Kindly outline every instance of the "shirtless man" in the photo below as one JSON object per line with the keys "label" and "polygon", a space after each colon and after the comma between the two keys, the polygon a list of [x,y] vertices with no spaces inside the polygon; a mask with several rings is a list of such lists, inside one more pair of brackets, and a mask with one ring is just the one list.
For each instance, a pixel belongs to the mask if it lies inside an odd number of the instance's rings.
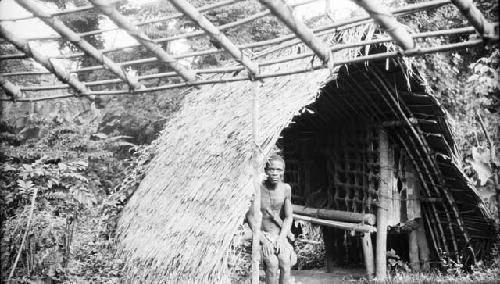
{"label": "shirtless man", "polygon": [[[266,270],[266,283],[278,283],[278,269],[280,270],[279,279],[280,284],[290,283],[291,266],[295,264],[296,260],[296,255],[287,239],[293,220],[291,198],[291,186],[282,182],[285,166],[284,160],[280,156],[272,155],[266,164],[265,171],[267,178],[261,185],[261,206],[262,218],[260,240],[262,247],[262,256]],[[252,210],[252,205],[247,215],[247,219],[252,230],[255,230],[255,221]]]}

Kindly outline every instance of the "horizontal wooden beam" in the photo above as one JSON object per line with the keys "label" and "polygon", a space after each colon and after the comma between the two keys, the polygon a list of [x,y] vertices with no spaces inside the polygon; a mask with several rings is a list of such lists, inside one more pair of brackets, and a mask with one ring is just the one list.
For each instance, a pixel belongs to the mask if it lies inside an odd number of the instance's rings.
{"label": "horizontal wooden beam", "polygon": [[86,53],[102,64],[113,73],[128,84],[133,89],[140,89],[141,87],[136,77],[129,75],[110,59],[81,37],[68,27],[60,20],[44,10],[43,8],[39,6],[38,2],[27,0],[15,0],[18,4],[42,20],[46,24],[66,39],[81,49]]}
{"label": "horizontal wooden beam", "polygon": [[[477,39],[464,42],[449,44],[426,48],[422,48],[404,53],[405,56],[417,56],[439,52],[445,52],[480,46],[485,44],[482,39]],[[392,58],[397,58],[401,56],[401,52],[393,51],[376,54],[361,56],[353,58],[348,58],[336,61],[337,64],[348,64],[368,62]],[[325,65],[313,65],[305,68],[286,70],[282,71],[265,73],[260,74],[256,79],[261,79],[285,76],[309,72],[316,70],[324,69]],[[178,84],[167,84],[156,87],[140,89],[135,92],[137,94],[143,94],[170,89],[181,88],[192,86],[186,83],[180,83]],[[200,80],[196,81],[196,85],[200,85],[224,83],[242,81],[248,80],[248,77],[232,77],[213,80]],[[125,95],[130,94],[130,90],[107,90],[103,91],[92,91],[91,94],[96,96],[117,95]],[[47,97],[25,98],[17,101],[40,101],[56,99],[60,98],[62,96],[45,96]],[[3,101],[10,101],[8,100],[0,99]]]}
{"label": "horizontal wooden beam", "polygon": [[179,11],[183,13],[194,22],[201,28],[213,39],[220,43],[223,48],[229,52],[235,59],[237,61],[246,67],[253,77],[259,74],[259,66],[254,62],[246,55],[231,41],[204,16],[191,4],[184,0],[170,0],[171,4],[173,4]]}
{"label": "horizontal wooden beam", "polygon": [[330,49],[327,45],[314,35],[313,31],[306,26],[302,21],[295,16],[291,7],[287,5],[284,1],[280,0],[258,0],[266,7],[277,17],[299,38],[322,60],[325,65],[331,60],[331,53]]}
{"label": "horizontal wooden beam", "polygon": [[377,23],[392,37],[399,46],[406,50],[415,48],[415,45],[412,36],[408,32],[404,26],[400,23],[397,20],[391,12],[389,8],[384,5],[379,1],[371,0],[354,0],[355,4],[356,3],[368,12],[368,13],[374,20]]}
{"label": "horizontal wooden beam", "polygon": [[299,220],[305,221],[324,226],[336,228],[349,231],[355,231],[365,233],[372,233],[377,231],[376,227],[360,223],[352,223],[336,221],[322,219],[306,216],[295,214],[293,214],[294,219]]}
{"label": "horizontal wooden beam", "polygon": [[182,77],[186,82],[193,83],[196,79],[196,75],[191,71],[181,65],[170,55],[166,53],[161,46],[155,43],[143,32],[137,27],[130,23],[129,20],[118,12],[113,5],[109,5],[107,0],[89,0],[92,4],[96,6],[100,12],[109,17],[115,24],[123,29],[149,51],[155,55],[161,62],[166,64]]}
{"label": "horizontal wooden beam", "polygon": [[77,92],[82,95],[89,95],[90,91],[77,77],[73,76],[68,72],[61,66],[52,62],[51,59],[42,52],[34,48],[32,48],[29,41],[18,37],[13,33],[7,29],[4,25],[0,23],[0,34],[7,40],[11,43],[18,49],[28,55],[44,67],[51,72],[61,81],[68,84]]}
{"label": "horizontal wooden beam", "polygon": [[375,215],[368,213],[365,214],[338,210],[313,208],[301,205],[293,205],[293,212],[297,214],[312,217],[336,221],[343,221],[360,223],[362,222],[370,225],[374,225],[376,221]]}

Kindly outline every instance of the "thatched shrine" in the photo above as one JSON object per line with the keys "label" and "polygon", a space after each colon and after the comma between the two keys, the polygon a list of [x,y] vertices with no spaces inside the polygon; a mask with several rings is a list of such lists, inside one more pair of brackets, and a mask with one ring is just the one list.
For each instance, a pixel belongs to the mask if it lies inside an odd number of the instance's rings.
{"label": "thatched shrine", "polygon": [[[259,0],[263,11],[217,27],[201,13],[242,1],[225,0],[196,7],[184,0],[168,1],[179,13],[143,22],[134,22],[118,11],[117,1],[91,0],[82,6],[59,11],[46,11],[37,1],[15,0],[31,14],[25,17],[5,19],[0,22],[0,36],[16,53],[0,55],[0,60],[33,59],[45,69],[1,72],[2,102],[33,102],[73,97],[94,100],[96,96],[138,95],[170,89],[190,87],[180,108],[169,121],[155,145],[157,151],[145,177],[123,211],[118,225],[120,256],[126,260],[124,281],[148,283],[173,282],[219,283],[229,281],[228,259],[234,234],[248,210],[263,160],[279,148],[288,165],[284,180],[292,185],[295,218],[323,225],[328,270],[340,261],[362,259],[370,276],[375,273],[382,280],[386,274],[386,251],[390,249],[407,258],[414,269],[427,269],[430,263],[449,260],[473,263],[486,254],[495,238],[494,226],[477,193],[461,171],[459,155],[456,150],[445,112],[428,90],[424,80],[407,59],[414,56],[476,47],[498,42],[498,24],[488,22],[470,0],[440,0],[414,3],[391,9],[377,1],[363,0],[354,1],[368,14],[316,27],[309,27],[295,16],[291,7],[313,2],[309,0],[291,5],[281,1]],[[128,46],[101,48],[89,44],[88,37],[110,31],[106,28],[76,33],[60,17],[89,11],[104,15],[116,26],[110,29],[124,31],[136,40]],[[457,7],[472,26],[412,34],[396,17],[450,5]],[[240,26],[266,16],[276,17],[290,32],[277,38],[245,43],[230,38],[221,31]],[[56,33],[55,37],[21,38],[11,30],[9,22],[38,18]],[[194,22],[195,31],[154,39],[142,27],[156,23],[174,21],[182,18]],[[181,39],[196,40],[204,35],[218,44],[207,48],[170,55],[161,45]],[[232,65],[192,69],[179,62],[226,52],[233,61]],[[49,56],[30,42],[57,40],[70,42],[78,51]],[[51,73],[60,84],[19,86],[14,79],[20,76],[36,76]],[[129,48],[145,49],[149,57],[116,62],[108,55]],[[164,65],[170,71],[138,74],[127,72],[125,68],[152,62]],[[422,43],[431,37],[466,36],[478,33],[472,39],[431,46]],[[105,70],[111,76],[92,81],[82,81],[82,73]],[[73,68],[68,62],[77,58],[92,58],[96,65]],[[58,95],[47,94],[54,90],[71,90]],[[258,270],[251,280],[258,283]],[[375,32],[373,22],[382,28]],[[353,243],[349,249],[341,243]]]}
{"label": "thatched shrine", "polygon": [[[373,274],[374,250],[371,246],[372,239],[376,246],[382,227],[389,236],[387,249],[394,248],[400,254],[410,255],[410,261],[424,269],[432,262],[447,258],[455,260],[465,256],[470,261],[478,260],[485,254],[495,238],[493,223],[474,188],[470,186],[460,170],[451,132],[446,121],[446,114],[432,95],[428,93],[422,80],[402,60],[383,61],[342,66],[333,77],[325,70],[266,80],[258,89],[261,102],[260,114],[262,151],[264,156],[269,155],[277,143],[287,162],[286,181],[292,185],[296,217],[331,228],[325,235],[330,264],[334,262],[340,231],[355,232],[355,238],[369,242],[364,249],[369,271]],[[248,95],[255,91],[255,82],[241,82],[206,87],[190,92],[182,109],[168,125],[158,141],[158,154],[149,172],[123,214],[121,223],[122,245],[131,265],[138,268],[129,276],[139,279],[153,280],[163,277],[170,279],[216,280],[225,277],[226,261],[233,234],[248,208],[252,192],[252,178],[249,174],[252,132]],[[393,235],[399,235],[405,242],[397,241],[392,245]]]}

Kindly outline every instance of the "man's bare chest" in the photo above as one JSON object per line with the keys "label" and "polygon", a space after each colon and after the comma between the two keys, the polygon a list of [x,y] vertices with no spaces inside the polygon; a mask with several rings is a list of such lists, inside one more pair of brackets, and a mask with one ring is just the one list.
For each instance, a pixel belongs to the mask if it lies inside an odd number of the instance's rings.
{"label": "man's bare chest", "polygon": [[282,185],[278,185],[275,189],[270,189],[266,188],[263,184],[263,186],[261,186],[261,208],[264,212],[267,208],[273,210],[271,211],[279,212],[283,206],[284,204],[285,195],[284,193],[284,189]]}

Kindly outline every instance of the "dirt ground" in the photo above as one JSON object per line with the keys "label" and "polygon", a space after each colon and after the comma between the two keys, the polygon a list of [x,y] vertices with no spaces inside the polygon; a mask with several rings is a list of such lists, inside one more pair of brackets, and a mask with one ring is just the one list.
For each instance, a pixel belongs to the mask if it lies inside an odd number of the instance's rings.
{"label": "dirt ground", "polygon": [[326,273],[324,269],[322,270],[293,270],[292,273],[296,284],[327,284],[347,283],[351,282],[352,283],[357,282],[365,276],[364,270],[358,269],[347,269],[339,268],[338,271],[331,273]]}
{"label": "dirt ground", "polygon": [[[306,270],[292,270],[292,276],[295,284],[330,284],[353,283],[359,283],[359,280],[365,276],[365,272],[364,269],[355,269],[337,268],[339,269],[332,273],[326,273],[324,269]],[[265,273],[262,269],[260,272],[260,282],[264,284]]]}

